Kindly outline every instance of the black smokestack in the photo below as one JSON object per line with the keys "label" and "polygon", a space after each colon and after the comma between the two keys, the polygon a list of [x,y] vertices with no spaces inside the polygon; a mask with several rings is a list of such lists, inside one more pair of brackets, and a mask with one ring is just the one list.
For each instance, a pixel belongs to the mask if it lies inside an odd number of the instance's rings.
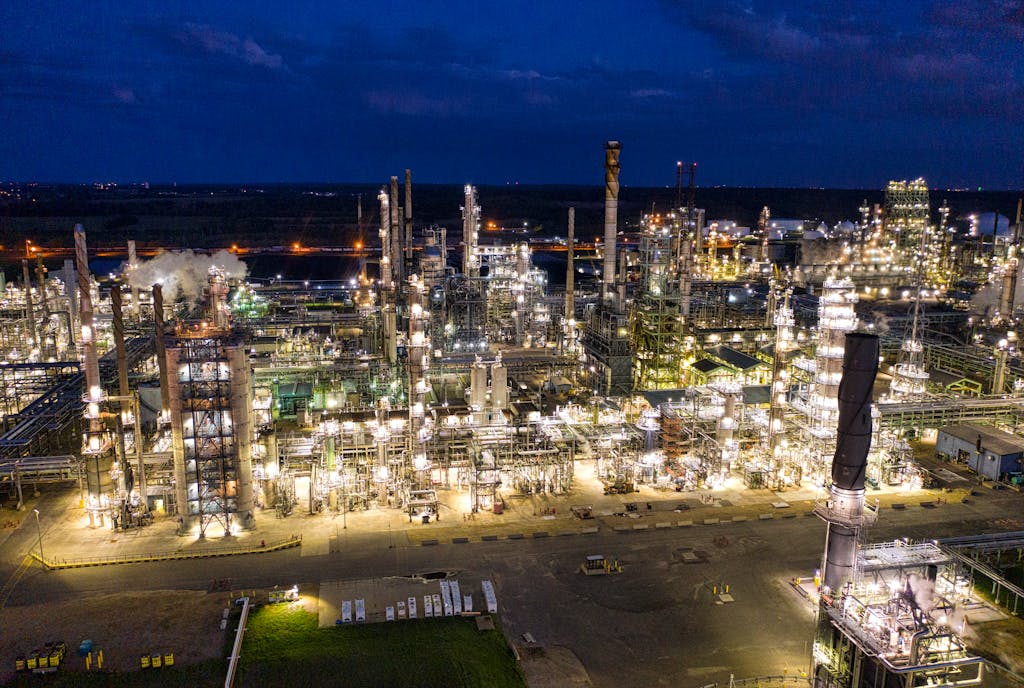
{"label": "black smokestack", "polygon": [[827,545],[823,567],[823,584],[828,590],[838,591],[852,579],[856,566],[856,555],[859,532],[865,521],[865,476],[872,431],[871,410],[874,383],[878,368],[879,340],[877,336],[850,332],[845,338],[843,372],[838,391],[838,412],[837,444],[832,469],[832,482],[829,499],[823,511],[816,510],[828,523]]}
{"label": "black smokestack", "polygon": [[871,413],[874,382],[878,371],[879,355],[879,338],[875,335],[856,333],[848,333],[845,338],[843,372],[838,391],[839,406],[837,444],[832,466],[832,483],[838,487],[850,490],[864,489],[867,458],[871,443],[872,431]]}

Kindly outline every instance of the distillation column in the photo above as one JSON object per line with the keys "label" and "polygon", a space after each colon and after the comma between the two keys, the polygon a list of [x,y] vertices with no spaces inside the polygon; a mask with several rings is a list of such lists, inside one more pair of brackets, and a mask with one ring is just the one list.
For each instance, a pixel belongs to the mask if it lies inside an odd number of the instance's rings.
{"label": "distillation column", "polygon": [[1001,319],[1005,322],[1012,320],[1015,303],[1015,295],[1020,269],[1020,243],[1024,237],[1024,221],[1022,221],[1022,203],[1024,199],[1019,199],[1016,214],[1015,230],[1012,236],[1012,241],[1008,242],[998,311]]}
{"label": "distillation column", "polygon": [[379,234],[381,241],[380,280],[380,300],[385,354],[389,363],[394,364],[397,360],[397,326],[396,315],[392,301],[393,286],[391,249],[393,228],[388,194],[383,188],[377,197],[380,203],[380,225]]}
{"label": "distillation column", "polygon": [[463,262],[462,271],[465,276],[472,278],[478,277],[480,265],[477,250],[479,226],[480,207],[477,203],[476,188],[467,184],[464,188],[465,197],[463,209]]}
{"label": "distillation column", "polygon": [[404,263],[402,259],[401,240],[401,235],[399,221],[398,192],[398,176],[390,176],[390,213],[391,243],[390,250],[392,262],[392,268],[396,281],[400,285],[404,283]]}
{"label": "distillation column", "polygon": [[774,324],[776,328],[776,338],[774,347],[768,433],[768,447],[775,480],[779,478],[784,461],[782,454],[782,442],[784,435],[783,413],[786,406],[789,386],[788,353],[794,349],[793,331],[794,321],[793,311],[790,305],[791,288],[787,287],[783,294],[783,303],[775,308]]}
{"label": "distillation column", "polygon": [[[414,275],[410,280],[409,301],[410,299],[408,361],[410,402],[409,406],[410,424],[409,441],[413,467],[419,474],[421,478],[430,467],[426,452],[426,444],[432,435],[426,420],[426,404],[429,387],[427,372],[429,365],[429,343],[424,331],[424,320],[428,315],[423,309],[424,283]],[[426,482],[421,479],[420,483]]]}
{"label": "distillation column", "polygon": [[[96,343],[89,268],[85,230],[81,225],[77,225],[74,232],[75,240],[75,253],[79,298],[79,306],[86,388],[83,400],[86,405],[85,417],[88,422],[82,454],[85,460],[90,506],[90,520],[94,513],[93,509],[104,507],[102,503],[112,490],[109,472],[110,464],[105,430],[100,414],[100,406],[104,398],[101,386]],[[98,511],[101,526],[102,524],[102,511]]]}

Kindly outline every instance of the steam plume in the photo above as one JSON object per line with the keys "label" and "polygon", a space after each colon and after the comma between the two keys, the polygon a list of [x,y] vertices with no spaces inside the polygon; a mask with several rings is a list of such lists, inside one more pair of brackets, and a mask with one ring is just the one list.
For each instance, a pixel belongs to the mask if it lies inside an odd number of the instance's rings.
{"label": "steam plume", "polygon": [[211,255],[188,250],[159,252],[153,259],[139,263],[137,267],[129,273],[129,283],[134,287],[147,290],[157,283],[162,284],[164,296],[170,303],[182,298],[192,303],[198,302],[207,283],[207,277],[210,267],[215,266],[223,270],[228,278],[244,279],[247,273],[247,265],[236,256],[222,249]]}

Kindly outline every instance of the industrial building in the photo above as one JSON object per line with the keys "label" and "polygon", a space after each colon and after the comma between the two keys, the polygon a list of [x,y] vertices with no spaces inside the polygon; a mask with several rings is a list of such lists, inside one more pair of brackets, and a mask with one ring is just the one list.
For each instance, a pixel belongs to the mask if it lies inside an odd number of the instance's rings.
{"label": "industrial building", "polygon": [[[1018,360],[1015,293],[1021,228],[997,251],[976,249],[970,236],[956,237],[944,204],[934,223],[925,182],[890,183],[884,206],[860,208],[860,220],[824,244],[832,257],[784,264],[781,233],[766,207],[748,237],[706,225],[696,199],[695,168],[679,166],[675,206],[624,222],[618,213],[621,143],[604,146],[604,233],[596,248],[576,250],[574,209],[568,208],[565,290],[553,290],[529,243],[481,232],[482,199],[472,184],[451,204],[461,208],[461,233],[414,217],[411,173],[392,178],[379,191],[377,240],[359,247],[360,270],[352,281],[250,280],[224,266],[237,258],[225,253],[171,261],[158,281],[130,244],[125,268],[111,279],[90,276],[84,230],[76,230],[77,261],[55,274],[25,262],[21,285],[5,284],[0,321],[3,433],[0,437],[0,478],[16,494],[24,481],[80,481],[92,527],[136,528],[154,518],[176,518],[181,534],[203,536],[259,526],[261,516],[392,508],[430,523],[449,505],[460,511],[500,510],[507,496],[571,493],[582,461],[611,493],[644,487],[674,492],[733,484],[778,491],[830,485],[836,447],[842,361],[851,335],[878,333],[884,391],[872,415],[865,478],[866,489],[915,486],[923,480],[908,440],[949,426],[981,423],[1013,432],[1024,418],[1024,367]],[[985,273],[998,308],[966,310],[953,279]],[[1011,480],[1020,467],[1002,459],[989,477]],[[600,265],[599,280],[586,280],[582,264]]]}
{"label": "industrial building", "polygon": [[936,453],[942,459],[959,463],[965,463],[981,477],[996,481],[1007,480],[1011,474],[1020,475],[1022,468],[1022,457],[1024,457],[1024,438],[1005,431],[986,426],[967,424],[946,426],[938,430],[936,445]]}

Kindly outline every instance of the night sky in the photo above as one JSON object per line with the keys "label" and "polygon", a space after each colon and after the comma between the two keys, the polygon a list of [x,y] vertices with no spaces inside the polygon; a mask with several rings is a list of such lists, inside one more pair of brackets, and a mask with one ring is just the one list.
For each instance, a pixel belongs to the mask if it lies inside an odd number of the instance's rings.
{"label": "night sky", "polygon": [[674,185],[676,160],[699,161],[699,184],[881,188],[889,178],[925,176],[933,187],[1022,188],[1024,181],[1024,5],[1020,0],[785,2],[560,1],[270,2],[265,0],[199,3],[97,2],[0,2],[0,179],[54,181],[248,182],[379,181],[410,166],[417,182],[602,184],[603,141],[622,140],[622,182],[627,185]]}

